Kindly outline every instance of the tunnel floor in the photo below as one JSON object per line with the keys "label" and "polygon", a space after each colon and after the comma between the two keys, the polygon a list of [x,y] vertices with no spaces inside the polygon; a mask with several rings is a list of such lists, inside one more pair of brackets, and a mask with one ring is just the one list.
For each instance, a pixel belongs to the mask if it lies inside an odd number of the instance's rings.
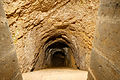
{"label": "tunnel floor", "polygon": [[74,69],[66,68],[60,68],[56,69],[45,69],[41,70],[28,73],[23,73],[23,74],[22,77],[23,75],[23,80],[87,80],[88,71],[87,73],[87,71],[83,71]]}

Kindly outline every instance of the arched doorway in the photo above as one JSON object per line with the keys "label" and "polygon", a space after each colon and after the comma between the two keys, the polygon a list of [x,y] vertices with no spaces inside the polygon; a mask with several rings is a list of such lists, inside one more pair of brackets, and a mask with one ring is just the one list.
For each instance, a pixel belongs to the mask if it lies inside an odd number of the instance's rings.
{"label": "arched doorway", "polygon": [[76,64],[74,63],[76,63],[74,59],[73,54],[70,47],[64,42],[62,41],[58,41],[54,43],[47,47],[45,54],[44,63],[45,67],[48,68],[65,68],[63,67],[70,68],[76,68]]}

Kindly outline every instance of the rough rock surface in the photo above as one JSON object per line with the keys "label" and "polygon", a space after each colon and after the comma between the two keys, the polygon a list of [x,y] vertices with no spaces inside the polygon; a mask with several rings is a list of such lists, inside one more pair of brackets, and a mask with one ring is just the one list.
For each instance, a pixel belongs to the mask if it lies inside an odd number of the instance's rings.
{"label": "rough rock surface", "polygon": [[1,3],[1,0],[0,3],[0,80],[22,80],[22,76],[20,71],[18,67],[18,63],[16,53],[14,48],[14,44],[12,40],[8,25],[8,24],[5,13],[3,7]]}
{"label": "rough rock surface", "polygon": [[89,57],[91,52],[93,36],[94,32],[96,17],[98,6],[98,0],[4,0],[3,5],[4,3],[4,7],[8,20],[8,21],[12,35],[14,42],[16,46],[16,50],[20,66],[22,72],[28,72],[33,68],[37,54],[39,53],[41,49],[41,45],[44,45],[44,42],[51,37],[49,36],[51,36],[55,34],[65,34],[69,36],[63,36],[68,38],[67,39],[73,43],[74,47],[72,48],[76,48],[76,49],[78,53],[75,57],[79,58],[78,62],[76,59],[76,62],[79,68],[82,69],[87,69],[87,68],[89,65]]}
{"label": "rough rock surface", "polygon": [[[94,41],[93,45],[93,49],[91,55],[91,60],[90,64],[91,62],[89,73],[90,71],[91,75],[89,75],[89,80],[120,80],[120,10],[119,12],[120,8],[120,0],[107,0],[109,1],[104,0],[100,0],[100,6],[98,14],[98,19],[96,28]],[[93,78],[95,79],[92,79]]]}

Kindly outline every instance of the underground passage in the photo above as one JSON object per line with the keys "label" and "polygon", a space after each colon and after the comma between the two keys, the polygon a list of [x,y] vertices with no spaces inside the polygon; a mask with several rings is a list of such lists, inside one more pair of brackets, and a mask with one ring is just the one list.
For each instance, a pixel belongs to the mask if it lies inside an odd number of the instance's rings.
{"label": "underground passage", "polygon": [[64,37],[67,35],[63,34],[55,34],[51,36],[46,39],[42,44],[43,44],[40,48],[40,52],[37,53],[33,63],[33,68],[32,66],[31,72],[33,71],[42,70],[40,69],[60,68],[66,68],[77,69],[81,69],[77,67],[79,66],[78,60],[78,56],[77,51],[75,47],[69,39],[70,38]]}
{"label": "underground passage", "polygon": [[73,53],[70,47],[63,41],[59,41],[55,42],[50,45],[46,48],[44,61],[46,68],[60,68],[64,67],[69,68],[76,68],[76,64],[74,63],[76,63],[74,57],[73,58]]}

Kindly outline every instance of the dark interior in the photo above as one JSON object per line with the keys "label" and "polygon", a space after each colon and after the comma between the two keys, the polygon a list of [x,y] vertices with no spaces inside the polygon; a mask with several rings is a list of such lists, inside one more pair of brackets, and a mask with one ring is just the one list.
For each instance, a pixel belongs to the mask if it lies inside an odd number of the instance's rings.
{"label": "dark interior", "polygon": [[51,60],[51,67],[67,67],[66,60],[67,62],[66,56],[63,52],[59,51],[57,52],[56,52],[52,55]]}
{"label": "dark interior", "polygon": [[44,64],[46,68],[59,68],[57,67],[61,68],[65,68],[63,67],[70,68],[74,68],[74,65],[76,68],[74,57],[71,55],[73,54],[70,47],[64,42],[63,41],[59,41],[54,43],[53,43],[46,48],[44,60]]}

